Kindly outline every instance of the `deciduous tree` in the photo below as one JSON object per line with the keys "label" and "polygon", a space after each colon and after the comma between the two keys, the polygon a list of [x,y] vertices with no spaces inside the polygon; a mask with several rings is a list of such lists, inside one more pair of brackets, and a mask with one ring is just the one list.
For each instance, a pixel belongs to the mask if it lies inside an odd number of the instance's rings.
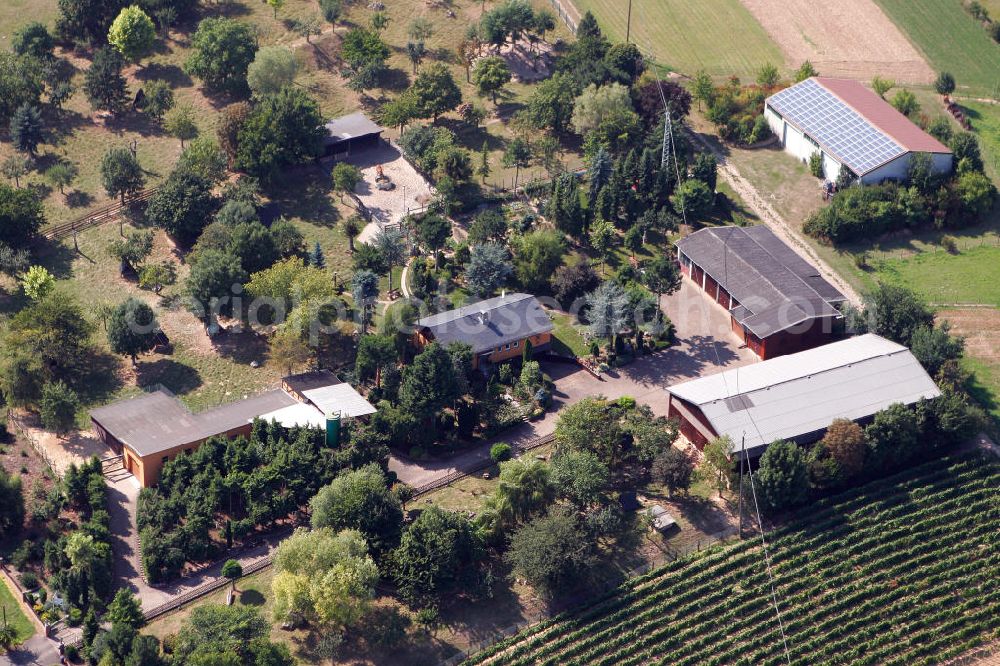
{"label": "deciduous tree", "polygon": [[103,187],[109,197],[118,197],[122,205],[125,206],[126,196],[132,195],[141,190],[145,184],[145,174],[135,155],[126,147],[116,147],[110,149],[103,157],[101,163],[101,175]]}
{"label": "deciduous tree", "polygon": [[485,555],[480,539],[469,520],[463,514],[449,512],[433,506],[422,512],[403,534],[400,545],[392,554],[392,573],[401,595],[408,603],[420,606],[432,606],[447,594],[459,591],[466,592],[478,586],[479,563]]}
{"label": "deciduous tree", "polygon": [[206,18],[200,22],[192,40],[193,50],[185,64],[185,70],[190,74],[202,79],[209,89],[238,93],[245,90],[247,86],[246,78],[249,66],[253,60],[257,49],[256,37],[250,25],[226,18]]}
{"label": "deciduous tree", "polygon": [[45,427],[61,435],[72,429],[76,421],[76,413],[80,405],[79,397],[66,383],[57,380],[43,385],[39,406],[39,410],[42,423]]}
{"label": "deciduous tree", "polygon": [[122,9],[111,25],[108,35],[108,42],[113,47],[129,62],[137,62],[151,51],[156,38],[156,30],[152,20],[139,6],[133,5]]}
{"label": "deciduous tree", "polygon": [[526,580],[538,592],[546,596],[552,596],[560,590],[572,587],[574,581],[578,581],[587,574],[595,559],[593,540],[582,527],[576,515],[564,507],[555,506],[546,515],[535,519],[514,533],[508,550],[504,558],[512,567],[515,576]]}
{"label": "deciduous tree", "polygon": [[505,60],[498,56],[491,56],[478,60],[472,70],[472,80],[481,95],[490,96],[495,106],[498,95],[511,80],[512,74]]}
{"label": "deciduous tree", "polygon": [[783,440],[779,440],[771,443],[761,457],[759,470],[756,476],[761,494],[761,501],[768,509],[775,511],[789,508],[799,505],[807,498],[809,489],[809,477],[804,455],[802,450],[796,443]]}
{"label": "deciduous tree", "polygon": [[312,529],[330,528],[336,531],[345,529],[358,530],[376,551],[385,552],[396,546],[399,540],[403,519],[400,499],[391,491],[383,470],[373,463],[355,470],[344,471],[328,485],[323,487],[310,502]]}
{"label": "deciduous tree", "polygon": [[254,95],[261,97],[276,93],[285,87],[292,85],[299,70],[299,65],[294,53],[289,49],[279,46],[266,46],[258,50],[247,72],[247,82]]}
{"label": "deciduous tree", "polygon": [[108,321],[107,336],[111,350],[115,353],[129,356],[135,366],[138,354],[149,351],[155,346],[160,331],[158,322],[154,312],[145,302],[130,297],[115,308]]}

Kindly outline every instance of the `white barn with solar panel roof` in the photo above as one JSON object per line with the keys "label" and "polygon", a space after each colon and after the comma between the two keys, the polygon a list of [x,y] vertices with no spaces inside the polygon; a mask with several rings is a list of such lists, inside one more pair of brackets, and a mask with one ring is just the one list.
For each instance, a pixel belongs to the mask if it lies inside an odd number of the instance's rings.
{"label": "white barn with solar panel roof", "polygon": [[869,184],[890,180],[905,180],[913,153],[929,153],[934,173],[949,173],[953,167],[953,158],[951,150],[921,129],[883,99],[857,81],[822,77],[813,77],[766,98],[764,113],[766,120],[786,151],[806,163],[814,153],[821,153],[827,180],[836,180],[842,165],[851,171],[860,183]]}

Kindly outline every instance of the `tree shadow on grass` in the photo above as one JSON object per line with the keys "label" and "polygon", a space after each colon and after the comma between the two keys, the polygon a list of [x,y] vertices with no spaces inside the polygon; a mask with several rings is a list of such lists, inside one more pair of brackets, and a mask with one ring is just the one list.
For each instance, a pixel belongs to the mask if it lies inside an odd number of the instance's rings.
{"label": "tree shadow on grass", "polygon": [[[83,375],[77,387],[81,402],[85,404],[103,404],[110,400],[124,385],[120,375],[121,359],[117,356],[95,347],[91,349],[87,356],[87,364]],[[103,329],[98,328],[98,334],[103,334]]]}
{"label": "tree shadow on grass", "polygon": [[326,171],[322,169],[306,168],[289,174],[277,187],[273,188],[272,202],[277,204],[281,215],[288,217],[296,217],[314,225],[330,228],[336,225],[341,216],[331,197],[332,186]]}
{"label": "tree shadow on grass", "polygon": [[180,67],[173,64],[155,63],[151,63],[135,72],[135,77],[141,81],[164,80],[174,88],[189,87],[194,85],[192,78]]}
{"label": "tree shadow on grass", "polygon": [[38,236],[32,244],[32,251],[34,262],[43,266],[58,279],[67,279],[73,276],[73,262],[78,255],[72,248],[72,237],[64,241],[57,241]]}
{"label": "tree shadow on grass", "polygon": [[213,341],[213,346],[220,356],[248,366],[253,361],[262,362],[267,357],[268,349],[268,342],[266,337],[250,330],[245,330],[239,333],[226,333]]}
{"label": "tree shadow on grass", "polygon": [[91,206],[94,202],[94,197],[89,193],[76,189],[67,192],[65,196],[66,205],[71,208],[81,208]]}
{"label": "tree shadow on grass", "polygon": [[264,596],[260,591],[253,589],[239,591],[239,602],[241,605],[258,607],[263,606],[266,600]]}
{"label": "tree shadow on grass", "polygon": [[410,87],[411,83],[411,79],[408,72],[399,68],[389,68],[382,73],[379,77],[379,85],[382,90],[398,93],[403,91]]}
{"label": "tree shadow on grass", "polygon": [[140,387],[147,388],[161,384],[177,395],[184,395],[200,387],[203,383],[200,373],[197,369],[172,359],[160,358],[150,362],[140,362],[136,368],[137,382]]}

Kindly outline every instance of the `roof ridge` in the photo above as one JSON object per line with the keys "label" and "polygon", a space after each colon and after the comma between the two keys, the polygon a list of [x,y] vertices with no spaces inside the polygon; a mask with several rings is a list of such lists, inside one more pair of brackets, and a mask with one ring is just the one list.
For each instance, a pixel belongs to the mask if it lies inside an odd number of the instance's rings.
{"label": "roof ridge", "polygon": [[[742,392],[723,398],[716,398],[708,402],[715,402],[760,391],[787,384],[792,382],[810,379],[815,376],[821,375],[848,367],[856,364],[870,361],[879,358],[887,357],[902,353],[911,353],[909,349],[904,348],[891,351],[873,354],[864,358],[844,362],[796,377],[789,378],[777,381],[762,388],[757,388]],[[737,372],[741,369],[739,366],[725,372]]]}
{"label": "roof ridge", "polygon": [[[766,248],[752,235],[747,232],[744,228],[735,226],[709,228],[713,230],[728,228],[740,231],[744,237],[751,241],[778,265],[781,269],[790,274],[805,286],[823,302],[829,303],[825,298],[795,272],[788,268],[788,266]],[[741,257],[738,253],[732,252],[733,256],[749,268],[765,282],[786,302],[797,307],[797,302],[789,298],[787,294],[772,281],[768,275],[761,271],[755,266]],[[726,264],[730,251],[727,238],[723,243],[723,260]],[[780,307],[776,306],[758,312],[740,302],[755,315]],[[806,312],[800,308],[806,316],[817,316]],[[726,291],[731,291],[728,284],[728,275]],[[766,227],[766,225],[754,225]]]}
{"label": "roof ridge", "polygon": [[[855,86],[859,90],[884,103],[886,112],[896,116],[901,120],[912,125],[925,134],[928,134],[908,117],[897,109],[890,103],[871,89],[867,87],[857,80],[845,78],[814,76],[817,83],[884,135],[888,137],[901,148],[908,152],[935,152],[933,151],[919,150],[912,148],[910,142],[900,138],[898,134],[885,127],[882,123],[860,109],[830,87],[824,84],[824,81],[834,81]],[[886,160],[872,168],[868,172],[873,171],[899,157]],[[936,139],[933,139],[949,152],[949,148]]]}

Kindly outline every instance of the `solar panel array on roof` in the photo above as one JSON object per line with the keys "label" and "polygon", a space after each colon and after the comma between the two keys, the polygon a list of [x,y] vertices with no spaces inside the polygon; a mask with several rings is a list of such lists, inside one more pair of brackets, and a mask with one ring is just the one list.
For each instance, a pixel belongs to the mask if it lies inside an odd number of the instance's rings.
{"label": "solar panel array on roof", "polygon": [[821,145],[823,149],[860,176],[906,153],[905,149],[815,80],[807,80],[777,93],[768,99],[768,105],[786,120],[800,129]]}

